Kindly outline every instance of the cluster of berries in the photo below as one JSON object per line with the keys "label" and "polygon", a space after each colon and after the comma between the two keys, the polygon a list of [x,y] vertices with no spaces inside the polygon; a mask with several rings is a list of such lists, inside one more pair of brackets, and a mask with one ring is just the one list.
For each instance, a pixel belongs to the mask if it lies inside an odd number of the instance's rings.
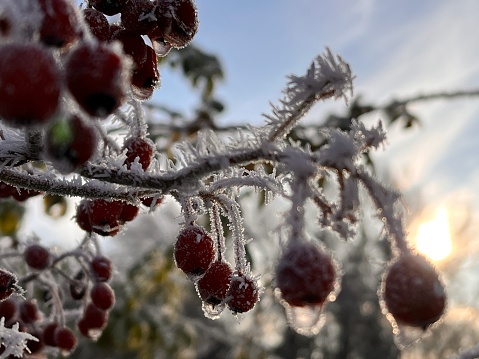
{"label": "cluster of berries", "polygon": [[[47,348],[53,349],[57,348],[63,355],[67,355],[74,350],[78,342],[77,335],[74,330],[67,326],[63,306],[59,308],[52,297],[52,293],[44,295],[46,308],[50,308],[50,315],[46,315],[35,299],[25,299],[20,296],[12,296],[15,292],[22,294],[15,275],[5,270],[0,270],[0,317],[4,318],[6,328],[18,323],[20,331],[28,332],[39,340],[27,340],[27,347],[31,353],[38,353]],[[115,294],[108,282],[112,276],[112,262],[106,257],[98,254],[91,256],[75,277],[70,279],[70,283],[67,290],[59,292],[56,300],[67,302],[78,302],[83,309],[81,317],[75,319],[79,333],[88,339],[96,340],[102,332],[108,321],[108,315],[115,302]],[[22,253],[22,258],[34,274],[51,269],[55,266],[54,259],[49,250],[39,244],[35,243],[27,246]]]}
{"label": "cluster of berries", "polygon": [[[392,315],[393,325],[413,327],[425,330],[442,317],[446,306],[446,296],[444,288],[438,274],[431,264],[424,257],[411,253],[403,253],[393,260],[384,275],[380,292],[381,302],[386,312]],[[284,305],[290,307],[321,307],[326,304],[329,298],[334,298],[335,292],[339,289],[338,280],[339,275],[337,267],[330,255],[313,242],[301,242],[299,243],[290,243],[280,258],[276,270],[276,284],[279,290]]]}
{"label": "cluster of berries", "polygon": [[234,271],[230,264],[222,257],[221,251],[204,228],[195,224],[191,224],[184,227],[178,234],[174,249],[174,258],[177,266],[195,283],[198,294],[206,307],[219,308],[225,304],[233,313],[243,313],[252,309],[258,301],[260,292],[255,278],[245,271],[238,269]]}

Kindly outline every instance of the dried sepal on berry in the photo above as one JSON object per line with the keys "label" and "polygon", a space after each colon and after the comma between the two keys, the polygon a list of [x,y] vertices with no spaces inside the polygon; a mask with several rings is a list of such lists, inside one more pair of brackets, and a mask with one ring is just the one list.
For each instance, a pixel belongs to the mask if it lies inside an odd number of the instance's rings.
{"label": "dried sepal on berry", "polygon": [[425,330],[431,325],[439,320],[444,313],[446,308],[447,298],[444,285],[441,280],[438,273],[432,265],[423,257],[419,255],[407,253],[401,255],[390,264],[388,269],[383,278],[380,295],[381,295],[381,302],[388,317],[392,322],[393,326],[399,325],[419,328]]}

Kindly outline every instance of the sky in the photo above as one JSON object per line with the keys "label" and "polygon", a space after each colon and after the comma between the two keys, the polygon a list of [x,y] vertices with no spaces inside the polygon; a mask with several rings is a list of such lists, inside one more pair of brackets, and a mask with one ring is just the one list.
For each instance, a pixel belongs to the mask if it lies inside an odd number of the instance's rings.
{"label": "sky", "polygon": [[[247,123],[261,125],[263,118],[260,114],[270,112],[269,103],[279,100],[287,74],[303,74],[314,57],[323,52],[326,46],[343,57],[350,65],[355,75],[355,94],[360,94],[365,100],[383,104],[394,98],[400,99],[423,93],[479,88],[479,43],[477,33],[479,2],[474,0],[454,1],[387,1],[365,0],[354,1],[282,0],[243,1],[239,2],[225,1],[197,0],[200,25],[195,41],[201,48],[218,56],[225,68],[226,78],[218,88],[217,95],[226,105],[226,112],[218,119],[221,124]],[[413,105],[409,108],[423,120],[422,126],[405,133],[396,127],[389,128],[389,144],[376,156],[378,163],[384,164],[383,170],[398,181],[402,191],[420,192],[425,201],[440,201],[458,191],[470,191],[479,194],[479,176],[477,155],[479,148],[479,97],[465,100],[437,101]],[[163,69],[162,74],[162,88],[155,94],[154,102],[166,103],[178,109],[192,108],[196,99],[185,81],[176,73]],[[321,104],[315,107],[308,116],[308,120],[321,120],[330,111],[346,111],[345,103],[341,101]],[[376,118],[380,120],[381,113],[375,113]]]}

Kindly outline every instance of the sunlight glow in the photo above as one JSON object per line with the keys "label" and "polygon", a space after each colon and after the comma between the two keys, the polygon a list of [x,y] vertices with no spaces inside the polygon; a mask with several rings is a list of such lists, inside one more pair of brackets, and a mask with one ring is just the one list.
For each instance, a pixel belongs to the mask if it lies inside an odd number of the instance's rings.
{"label": "sunlight glow", "polygon": [[452,244],[447,211],[445,207],[441,207],[437,211],[434,218],[419,225],[415,240],[417,250],[425,255],[432,260],[439,261],[446,258],[452,251]]}

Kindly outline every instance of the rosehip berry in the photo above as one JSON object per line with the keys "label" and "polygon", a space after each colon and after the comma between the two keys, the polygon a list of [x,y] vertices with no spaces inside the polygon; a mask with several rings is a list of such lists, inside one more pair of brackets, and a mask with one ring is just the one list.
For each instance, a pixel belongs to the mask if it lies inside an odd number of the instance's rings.
{"label": "rosehip berry", "polygon": [[125,73],[123,64],[120,56],[104,43],[93,44],[87,43],[82,43],[72,51],[65,64],[67,87],[74,98],[82,108],[91,116],[105,117],[110,114],[122,104],[125,98],[126,93],[124,81]]}
{"label": "rosehip berry", "polygon": [[79,330],[82,335],[86,337],[91,339],[95,339],[98,335],[105,327],[107,323],[108,319],[108,312],[101,309],[97,307],[92,303],[88,303],[84,311],[83,316],[77,324]]}
{"label": "rosehip berry", "polygon": [[38,244],[32,244],[27,246],[23,254],[23,258],[29,267],[38,270],[42,270],[46,268],[50,265],[50,251],[46,248]]}
{"label": "rosehip berry", "polygon": [[61,119],[52,123],[48,129],[45,136],[45,149],[47,158],[51,159],[55,167],[62,173],[70,173],[84,164],[93,156],[97,148],[98,139],[95,129],[77,116],[74,116],[68,119]]}
{"label": "rosehip berry", "polygon": [[217,305],[223,302],[226,296],[233,275],[233,271],[231,267],[227,262],[221,261],[214,261],[199,280],[197,283],[197,290],[202,300],[208,304]]}
{"label": "rosehip berry", "polygon": [[62,352],[62,353],[67,355],[75,349],[77,345],[77,339],[75,335],[72,330],[66,327],[56,327],[54,334],[54,340],[56,345]]}
{"label": "rosehip berry", "polygon": [[137,216],[139,212],[139,208],[136,206],[128,203],[124,203],[123,206],[120,216],[120,221],[123,222],[128,222],[133,220]]}
{"label": "rosehip berry", "polygon": [[237,273],[233,275],[226,297],[226,302],[229,309],[234,313],[243,313],[253,309],[259,298],[259,289],[255,279],[242,273]]}
{"label": "rosehip berry", "polygon": [[59,326],[60,325],[56,322],[49,322],[43,329],[43,338],[44,342],[46,345],[55,347],[56,345],[55,338],[54,333],[55,335],[55,331]]}
{"label": "rosehip berry", "polygon": [[156,5],[152,2],[148,0],[135,0],[122,7],[121,14],[121,21],[125,28],[140,35],[147,35],[155,31],[157,24],[157,19],[155,15],[155,11]]}
{"label": "rosehip berry", "polygon": [[26,324],[33,323],[39,321],[41,318],[41,316],[36,300],[25,300],[21,302],[20,301],[19,307],[20,319]]}
{"label": "rosehip berry", "polygon": [[146,138],[138,137],[129,137],[125,142],[123,148],[127,150],[126,154],[126,158],[124,162],[129,170],[137,157],[140,164],[144,171],[146,170],[150,164],[153,157],[154,149],[154,145],[152,141]]}
{"label": "rosehip berry", "polygon": [[0,318],[5,318],[5,325],[9,324],[12,319],[17,315],[18,311],[17,305],[15,301],[11,298],[8,298],[0,302]]}
{"label": "rosehip berry", "polygon": [[147,57],[145,62],[139,67],[134,69],[131,79],[131,87],[133,94],[137,99],[141,100],[145,100],[150,98],[154,91],[160,84],[160,77],[157,64],[157,58],[155,52],[151,47],[147,46]]}
{"label": "rosehip berry", "polygon": [[110,40],[113,41],[117,40],[122,44],[123,48],[123,52],[131,57],[134,63],[133,69],[137,69],[141,67],[145,62],[147,58],[147,46],[144,41],[141,35],[135,33],[127,30],[123,28],[119,28],[111,32]]}
{"label": "rosehip berry", "polygon": [[89,232],[94,232],[103,236],[114,236],[119,232],[120,226],[119,220],[123,206],[123,202],[119,201],[109,201],[101,199],[89,200],[83,199],[77,207],[77,214],[76,216],[77,222],[81,228]]}
{"label": "rosehip berry", "polygon": [[43,124],[51,117],[58,107],[62,82],[60,72],[50,51],[41,46],[30,43],[6,43],[0,46],[0,94],[0,117],[10,125],[19,126],[29,126]]}
{"label": "rosehip berry", "polygon": [[17,283],[17,279],[15,275],[14,274],[3,269],[0,269],[0,301],[2,301],[8,298],[15,292],[19,290],[20,288]]}
{"label": "rosehip berry", "polygon": [[91,33],[99,40],[105,42],[109,40],[110,36],[110,26],[108,20],[103,13],[95,9],[91,8],[83,9],[83,16],[90,29]]}
{"label": "rosehip berry", "polygon": [[72,2],[68,0],[39,0],[39,4],[42,11],[42,19],[40,33],[40,40],[45,44],[50,46],[61,47],[67,46],[79,38],[81,32],[76,10]]}
{"label": "rosehip berry", "polygon": [[199,23],[198,21],[197,10],[194,0],[179,0],[174,2],[164,1],[160,1],[155,13],[159,21],[159,27],[163,29],[163,36],[166,41],[176,48],[182,48],[189,44],[197,32]]}
{"label": "rosehip berry", "polygon": [[326,300],[335,287],[337,274],[335,266],[331,257],[319,248],[319,246],[312,242],[303,242],[299,243],[291,243],[279,259],[276,269],[276,278],[277,286],[281,292],[281,297],[291,306],[301,307],[311,305],[322,305]]}
{"label": "rosehip berry", "polygon": [[113,270],[112,262],[107,258],[101,255],[97,255],[92,259],[91,264],[91,269],[94,276],[97,281],[104,282],[109,281],[111,278]]}
{"label": "rosehip berry", "polygon": [[215,258],[215,246],[213,241],[204,228],[197,225],[189,225],[181,230],[177,238],[174,249],[174,256],[177,267],[187,274],[189,276],[194,277],[203,275]]}
{"label": "rosehip berry", "polygon": [[425,329],[441,318],[445,310],[446,302],[446,296],[444,287],[436,271],[426,259],[418,255],[404,254],[399,257],[389,268],[383,280],[383,298],[387,309],[394,318],[397,323],[420,328]]}
{"label": "rosehip berry", "polygon": [[115,303],[115,294],[113,290],[110,285],[104,282],[97,282],[91,290],[90,295],[93,304],[97,307],[103,310],[108,310],[112,308]]}

